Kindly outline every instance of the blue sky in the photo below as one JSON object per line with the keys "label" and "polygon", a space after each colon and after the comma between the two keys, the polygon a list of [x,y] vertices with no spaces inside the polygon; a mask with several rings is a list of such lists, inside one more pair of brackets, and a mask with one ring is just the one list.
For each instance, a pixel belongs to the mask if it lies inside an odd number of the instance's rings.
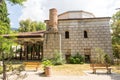
{"label": "blue sky", "polygon": [[9,15],[8,18],[9,16],[11,23],[10,21],[11,27],[17,28],[19,25],[19,20],[18,20],[22,13],[22,11],[21,13],[22,7],[18,5],[13,5],[9,4],[7,5],[8,7],[8,11]]}
{"label": "blue sky", "polygon": [[42,22],[46,19],[48,19],[49,9],[52,8],[56,8],[58,10],[58,14],[68,11],[77,10],[84,10],[90,12],[91,12],[97,17],[108,17],[108,16],[110,17],[117,11],[114,9],[119,8],[120,8],[120,0],[27,0],[27,2],[22,3],[24,4],[23,6],[15,5],[14,6],[9,4],[8,5],[8,11],[10,15],[9,16],[9,17],[11,21],[11,27],[18,28],[19,26],[19,21],[22,20],[28,19],[28,18],[33,20],[34,21],[42,21]]}

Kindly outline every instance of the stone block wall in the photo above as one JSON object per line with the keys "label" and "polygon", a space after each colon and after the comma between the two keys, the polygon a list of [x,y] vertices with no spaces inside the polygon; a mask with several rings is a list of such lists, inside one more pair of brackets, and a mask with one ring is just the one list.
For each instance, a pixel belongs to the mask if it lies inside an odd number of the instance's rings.
{"label": "stone block wall", "polygon": [[[97,19],[75,20],[69,20],[59,21],[58,28],[59,32],[61,35],[62,53],[65,55],[68,51],[69,49],[72,55],[73,55],[78,52],[83,55],[85,54],[84,51],[86,49],[90,49],[91,53],[91,60],[94,59],[95,55],[96,55],[95,48],[97,48],[97,47],[102,49],[108,54],[112,57],[113,57],[112,54],[111,36],[110,32],[109,19],[105,19],[107,18],[103,19]],[[65,31],[69,31],[69,39],[66,39],[65,36]],[[87,31],[88,37],[89,38],[84,38],[84,31]]]}
{"label": "stone block wall", "polygon": [[61,47],[60,39],[61,41],[60,36],[62,36],[58,33],[45,33],[45,37],[43,46],[45,47],[43,48],[44,56],[43,54],[44,58],[49,58],[47,59],[53,58],[53,53],[54,55],[55,50],[60,51]]}

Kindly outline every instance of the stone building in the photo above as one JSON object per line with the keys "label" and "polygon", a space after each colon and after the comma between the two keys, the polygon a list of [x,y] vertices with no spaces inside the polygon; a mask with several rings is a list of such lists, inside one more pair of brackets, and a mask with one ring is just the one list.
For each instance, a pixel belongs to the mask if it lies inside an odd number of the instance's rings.
{"label": "stone building", "polygon": [[102,49],[108,54],[112,57],[112,51],[111,38],[109,22],[110,21],[110,17],[95,17],[92,13],[84,11],[70,11],[63,13],[59,15],[57,15],[57,10],[53,8],[54,9],[50,9],[50,13],[49,18],[51,20],[45,20],[45,21],[47,25],[47,30],[44,35],[45,39],[44,38],[43,51],[44,55],[43,56],[48,58],[52,58],[53,56],[54,50],[57,50],[61,52],[61,56],[62,54],[65,58],[65,55],[73,55],[77,53],[78,52],[83,55],[85,56],[86,61],[88,61],[93,60],[96,55],[95,48],[97,48],[97,47]]}
{"label": "stone building", "polygon": [[[92,13],[84,11],[70,11],[57,15],[57,10],[53,8],[54,9],[50,9],[50,11],[49,20],[45,20],[47,28],[47,30],[45,31],[32,32],[20,33],[13,36],[16,36],[18,38],[16,42],[20,45],[20,52],[17,52],[16,54],[16,58],[22,60],[41,60],[44,58],[51,58],[55,56],[53,54],[55,50],[59,51],[61,55],[65,58],[66,58],[67,56],[74,55],[77,53],[81,54],[86,57],[85,58],[86,62],[90,62],[90,61],[95,59],[93,58],[97,56],[96,55],[95,48],[100,48],[104,50],[105,52],[111,56],[112,59],[112,53],[111,36],[110,31],[109,20],[110,22],[110,17],[95,17]],[[5,37],[8,37],[12,35],[10,35],[5,35]]]}

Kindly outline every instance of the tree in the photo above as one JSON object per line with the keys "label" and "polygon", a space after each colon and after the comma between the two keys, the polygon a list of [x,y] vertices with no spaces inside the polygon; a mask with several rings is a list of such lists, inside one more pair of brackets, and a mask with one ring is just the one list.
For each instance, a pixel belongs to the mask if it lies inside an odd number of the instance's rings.
{"label": "tree", "polygon": [[[8,15],[9,15],[7,10],[6,1],[5,3],[6,0],[0,0],[0,31],[4,32],[7,32],[5,34],[11,33],[10,32],[10,18],[9,20]],[[22,5],[22,1],[23,2],[27,0],[7,0],[8,1],[12,3],[13,4],[18,4]],[[4,28],[3,26],[4,24]],[[2,23],[2,24],[1,25],[1,23]],[[2,30],[3,30],[4,31],[2,31]],[[1,35],[1,32],[0,33]]]}
{"label": "tree", "polygon": [[13,38],[8,38],[10,39],[5,38],[2,36],[0,36],[0,58],[3,62],[3,80],[6,80],[6,66],[5,59],[9,58],[10,60],[10,56],[11,58],[13,54],[12,51],[11,47],[14,43],[12,39]]}
{"label": "tree", "polygon": [[41,30],[45,30],[46,28],[44,23],[30,20],[31,19],[27,19],[25,20],[21,20],[19,24],[20,24],[20,26],[18,30],[20,32],[32,32]]}
{"label": "tree", "polygon": [[20,24],[20,29],[19,27],[18,31],[23,32],[30,32],[30,26],[31,22],[28,18],[27,20],[23,21],[25,20],[21,20],[19,24]]}
{"label": "tree", "polygon": [[[0,6],[0,30],[4,30],[2,32],[3,32],[9,33],[10,27],[10,21],[8,17],[8,14],[6,4],[4,0],[2,0]],[[4,27],[3,28],[3,26],[4,26]],[[6,32],[6,31],[7,31],[8,32]],[[0,33],[1,34],[1,31]]]}
{"label": "tree", "polygon": [[10,33],[10,29],[8,28],[8,24],[6,23],[2,23],[4,22],[0,21],[0,34],[6,34]]}
{"label": "tree", "polygon": [[23,1],[24,2],[28,0],[7,0],[10,2],[14,4],[17,4],[22,5]]}
{"label": "tree", "polygon": [[38,22],[38,27],[37,25],[36,30],[46,30],[45,24],[41,22]]}
{"label": "tree", "polygon": [[[10,33],[10,21],[8,17],[8,14],[5,0],[0,0],[0,34],[6,34]],[[7,55],[11,56],[11,52],[10,51],[11,49],[10,48],[13,42],[11,39],[4,38],[3,36],[0,36],[0,55],[2,55],[1,58],[3,62],[3,80],[6,80],[6,65],[4,60],[6,56]],[[18,4],[22,5],[22,2],[27,0],[7,0],[10,2],[14,4]]]}
{"label": "tree", "polygon": [[113,50],[114,52],[113,53],[116,58],[120,58],[120,9],[119,11],[115,13],[112,17],[112,24],[111,25],[113,33],[112,34],[112,40]]}

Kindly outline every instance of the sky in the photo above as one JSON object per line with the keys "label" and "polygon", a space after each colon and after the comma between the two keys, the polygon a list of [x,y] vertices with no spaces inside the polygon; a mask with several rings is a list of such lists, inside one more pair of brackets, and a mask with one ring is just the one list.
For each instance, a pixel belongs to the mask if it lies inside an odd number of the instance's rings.
{"label": "sky", "polygon": [[92,13],[97,17],[110,17],[117,11],[116,8],[120,8],[120,0],[27,0],[27,1],[23,3],[23,6],[15,5],[13,5],[7,2],[8,11],[10,20],[11,20],[11,27],[16,28],[20,27],[19,26],[19,21],[22,20],[30,19],[34,21],[40,21],[44,22],[44,20],[49,19],[49,9],[54,8],[56,8],[58,10],[58,14],[60,14],[67,11],[82,10],[87,11]]}

